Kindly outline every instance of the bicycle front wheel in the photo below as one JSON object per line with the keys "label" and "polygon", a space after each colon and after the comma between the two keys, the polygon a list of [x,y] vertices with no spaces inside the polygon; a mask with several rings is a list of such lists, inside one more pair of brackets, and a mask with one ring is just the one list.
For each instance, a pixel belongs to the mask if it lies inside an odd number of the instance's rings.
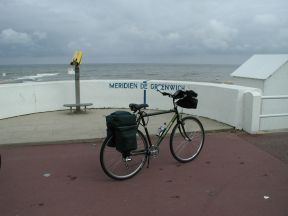
{"label": "bicycle front wheel", "polygon": [[116,147],[111,147],[112,136],[106,138],[101,147],[100,154],[100,160],[101,166],[106,175],[114,179],[119,180],[124,180],[132,177],[138,173],[142,168],[147,160],[148,150],[148,146],[145,137],[142,132],[138,130],[136,135],[137,137],[137,149],[130,152],[129,156],[123,156],[122,153],[116,150]]}
{"label": "bicycle front wheel", "polygon": [[198,119],[191,116],[182,119],[181,122],[176,124],[173,129],[170,138],[170,149],[171,153],[176,160],[180,162],[185,163],[191,161],[196,158],[199,154],[203,146],[205,137],[204,129],[201,123]]}

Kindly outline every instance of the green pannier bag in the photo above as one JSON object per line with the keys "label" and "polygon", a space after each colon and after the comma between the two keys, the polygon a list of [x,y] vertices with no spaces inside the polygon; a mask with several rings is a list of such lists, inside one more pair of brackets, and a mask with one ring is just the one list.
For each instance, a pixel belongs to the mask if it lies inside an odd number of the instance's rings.
{"label": "green pannier bag", "polygon": [[130,151],[137,149],[137,145],[136,134],[137,130],[136,117],[135,115],[125,111],[117,111],[113,113],[106,117],[107,131],[107,137],[110,137],[112,134],[112,139],[108,144],[108,146],[112,147],[116,147],[116,149],[120,152],[125,154],[125,155],[129,154]]}
{"label": "green pannier bag", "polygon": [[116,147],[115,138],[114,131],[112,125],[113,117],[113,113],[107,116],[106,117],[107,134],[107,138],[113,137],[112,138],[108,144],[106,144],[110,147]]}

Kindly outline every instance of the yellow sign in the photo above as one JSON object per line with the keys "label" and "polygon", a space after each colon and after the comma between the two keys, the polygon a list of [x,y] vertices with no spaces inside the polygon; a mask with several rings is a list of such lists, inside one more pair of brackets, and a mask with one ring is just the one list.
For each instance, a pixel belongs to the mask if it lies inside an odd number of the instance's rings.
{"label": "yellow sign", "polygon": [[82,51],[81,50],[77,50],[77,52],[76,50],[70,64],[73,65],[80,65],[81,64],[82,56]]}

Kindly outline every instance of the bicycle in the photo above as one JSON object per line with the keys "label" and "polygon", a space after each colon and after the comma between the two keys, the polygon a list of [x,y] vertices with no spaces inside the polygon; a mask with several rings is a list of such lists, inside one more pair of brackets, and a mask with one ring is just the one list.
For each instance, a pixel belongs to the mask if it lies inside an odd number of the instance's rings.
{"label": "bicycle", "polygon": [[[148,107],[148,104],[130,104],[129,107],[137,116],[136,120],[137,124],[137,149],[130,152],[130,154],[125,156],[114,148],[109,147],[109,143],[112,142],[112,136],[106,138],[101,147],[100,154],[100,160],[101,166],[106,175],[116,180],[123,180],[128,179],[134,176],[142,169],[148,159],[147,167],[149,167],[150,157],[157,157],[159,153],[159,149],[160,145],[174,124],[174,126],[170,135],[170,151],[173,157],[178,161],[182,163],[186,163],[195,159],[199,154],[204,144],[205,136],[203,125],[197,118],[192,116],[182,117],[178,110],[179,98],[183,98],[188,91],[179,90],[172,94],[158,90],[164,96],[172,97],[173,103],[173,109],[165,111],[155,111],[151,113],[146,113],[144,109]],[[174,113],[174,114],[164,131],[159,134],[156,144],[152,144],[150,135],[147,128],[149,117],[150,117],[170,113]],[[138,129],[141,125],[144,129],[145,134]],[[197,98],[197,93],[191,91],[196,94]]]}

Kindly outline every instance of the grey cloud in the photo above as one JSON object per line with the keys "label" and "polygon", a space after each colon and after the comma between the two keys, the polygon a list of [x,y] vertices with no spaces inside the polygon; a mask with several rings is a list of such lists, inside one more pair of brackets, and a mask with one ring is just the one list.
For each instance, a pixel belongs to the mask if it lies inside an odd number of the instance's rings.
{"label": "grey cloud", "polygon": [[6,44],[9,45],[15,45],[19,44],[22,45],[26,45],[28,46],[33,44],[40,40],[46,39],[46,33],[37,31],[30,33],[22,32],[18,32],[10,28],[9,29],[5,29],[0,32],[0,43]]}
{"label": "grey cloud", "polygon": [[15,30],[11,29],[4,29],[0,34],[0,43],[6,44],[9,45],[9,44],[14,45],[20,44],[21,45],[28,45],[32,43],[32,37],[26,33],[20,32],[16,32]]}
{"label": "grey cloud", "polygon": [[212,54],[222,56],[227,54],[242,55],[243,53],[250,54],[257,52],[285,52],[288,48],[287,40],[288,32],[288,4],[286,0],[256,0],[252,2],[247,0],[238,1],[214,0],[201,1],[197,0],[148,0],[144,1],[136,0],[86,0],[73,2],[66,0],[41,0],[1,0],[0,5],[0,53],[8,53],[9,57],[25,55],[36,56],[41,56],[46,59],[57,54],[66,58],[77,49],[82,49],[87,59],[110,59],[137,59],[146,58],[146,60],[158,58],[162,61],[165,57],[170,58],[177,56],[189,59],[189,56],[199,54]]}

